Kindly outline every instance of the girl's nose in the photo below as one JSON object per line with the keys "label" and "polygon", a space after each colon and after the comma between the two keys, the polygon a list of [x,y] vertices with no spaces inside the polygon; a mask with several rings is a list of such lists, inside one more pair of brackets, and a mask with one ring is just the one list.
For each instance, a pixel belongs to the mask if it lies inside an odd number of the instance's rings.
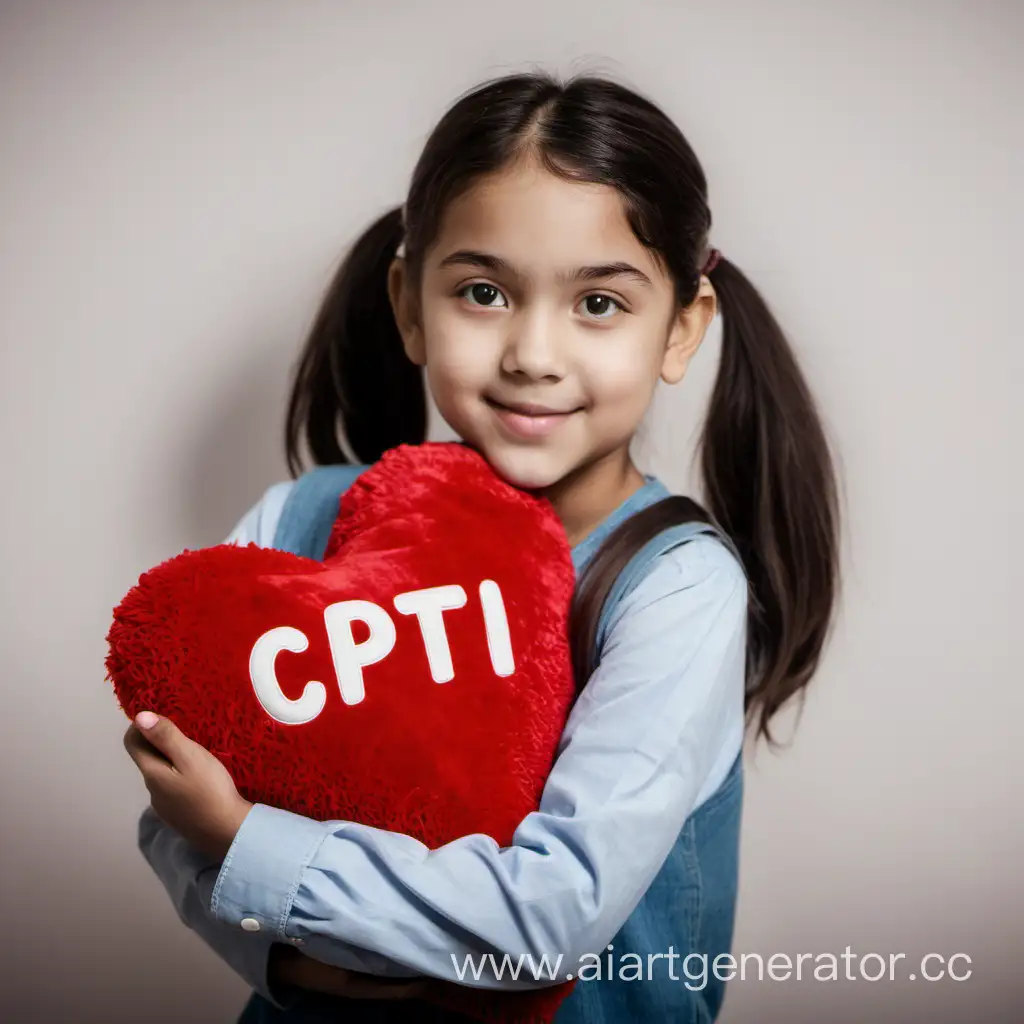
{"label": "girl's nose", "polygon": [[547,317],[533,316],[514,323],[507,339],[501,365],[503,371],[511,375],[518,375],[537,380],[548,378],[561,379],[565,374],[564,359],[557,329]]}

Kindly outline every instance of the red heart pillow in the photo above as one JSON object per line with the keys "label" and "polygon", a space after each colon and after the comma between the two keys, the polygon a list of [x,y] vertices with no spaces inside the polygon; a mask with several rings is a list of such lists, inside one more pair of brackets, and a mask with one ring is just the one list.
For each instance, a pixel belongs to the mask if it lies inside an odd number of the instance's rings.
{"label": "red heart pillow", "polygon": [[[477,452],[459,443],[429,443],[392,449],[357,479],[343,497],[323,563],[270,549],[224,545],[183,553],[144,574],[115,610],[106,665],[120,705],[129,717],[146,708],[166,716],[225,763],[244,797],[323,820],[343,819],[410,834],[433,848],[466,834],[485,833],[507,846],[519,821],[537,805],[574,694],[567,621],[575,582],[571,552],[563,527],[548,502],[504,483]],[[453,985],[439,985],[433,1000],[484,1021],[549,1021],[570,985],[532,993],[487,993]]]}

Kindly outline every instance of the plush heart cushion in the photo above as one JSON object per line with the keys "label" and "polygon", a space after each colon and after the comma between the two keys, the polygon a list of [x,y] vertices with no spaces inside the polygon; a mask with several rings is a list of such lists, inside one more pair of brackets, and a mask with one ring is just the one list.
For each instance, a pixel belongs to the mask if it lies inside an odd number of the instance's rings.
{"label": "plush heart cushion", "polygon": [[[567,621],[575,582],[571,553],[563,527],[548,502],[504,483],[477,452],[459,443],[429,443],[392,449],[358,478],[344,495],[323,563],[270,549],[224,545],[184,553],[145,573],[115,610],[106,667],[120,705],[129,717],[146,708],[166,716],[225,763],[244,797],[323,820],[343,819],[410,834],[433,848],[466,834],[484,833],[507,846],[520,819],[536,808],[574,692]],[[532,993],[500,994],[441,984],[435,1000],[483,1021],[549,1021],[569,985]]]}

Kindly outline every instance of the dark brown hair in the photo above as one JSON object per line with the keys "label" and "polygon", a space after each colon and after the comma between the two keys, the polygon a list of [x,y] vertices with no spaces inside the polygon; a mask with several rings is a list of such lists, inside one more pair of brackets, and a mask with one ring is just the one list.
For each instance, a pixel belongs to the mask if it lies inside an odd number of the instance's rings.
{"label": "dark brown hair", "polygon": [[[374,463],[391,446],[424,442],[428,425],[423,371],[406,357],[387,293],[387,272],[399,242],[405,241],[407,272],[413,288],[421,281],[423,255],[437,235],[445,206],[481,176],[499,170],[528,150],[564,179],[607,185],[619,191],[634,235],[654,253],[674,281],[677,303],[686,307],[696,297],[711,224],[704,171],[678,127],[652,102],[610,80],[582,75],[564,82],[543,73],[506,76],[478,87],[458,100],[435,127],[415,168],[407,200],[375,221],[351,248],[330,285],[298,363],[286,422],[286,451],[291,472],[300,472],[302,440],[316,464],[347,463],[340,436],[360,463]],[[723,321],[722,356],[701,440],[701,467],[709,510],[676,496],[631,517],[609,536],[579,581],[571,626],[577,678],[583,686],[592,668],[592,644],[601,607],[619,571],[641,546],[666,526],[696,518],[716,523],[732,541],[749,580],[747,714],[771,743],[770,719],[788,699],[804,689],[816,668],[832,621],[838,583],[838,501],[829,447],[814,403],[787,341],[764,300],[737,267],[724,257],[710,273]]]}

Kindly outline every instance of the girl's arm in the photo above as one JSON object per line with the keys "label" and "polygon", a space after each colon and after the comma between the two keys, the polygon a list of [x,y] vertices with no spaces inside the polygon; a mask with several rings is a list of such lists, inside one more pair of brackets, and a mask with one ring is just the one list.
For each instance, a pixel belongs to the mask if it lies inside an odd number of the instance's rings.
{"label": "girl's arm", "polygon": [[[195,848],[147,807],[140,817],[138,829],[138,844],[143,855],[166,889],[180,919],[252,988],[279,1008],[287,1009],[299,995],[291,987],[320,989],[310,971],[288,970],[301,965],[294,958],[276,957],[271,953],[284,954],[285,948],[271,949],[279,940],[267,933],[253,935],[217,920],[210,913],[211,894],[221,865]],[[339,943],[333,950],[332,964],[363,973],[398,978],[415,977],[415,973],[385,958]],[[295,952],[302,952],[301,945],[290,943]]]}
{"label": "girl's arm", "polygon": [[[282,983],[302,984],[298,977],[278,976],[275,970],[279,957],[271,955],[274,944],[281,941],[268,932],[250,933],[215,919],[210,912],[212,890],[221,867],[221,861],[210,859],[162,821],[149,806],[142,812],[138,825],[138,847],[164,886],[180,919],[191,929],[252,988],[279,1008],[285,1009],[295,1001],[296,993],[288,990]],[[225,542],[270,546],[277,519],[291,483],[275,484],[242,519]],[[332,963],[350,970],[390,977],[411,977],[416,973],[380,956],[339,943],[332,948]],[[301,950],[301,944],[289,943],[294,948]],[[274,953],[284,952],[280,947]]]}
{"label": "girl's arm", "polygon": [[704,536],[664,554],[619,609],[599,666],[573,708],[537,812],[525,817],[507,849],[482,834],[463,837],[433,851],[411,837],[345,821],[320,822],[262,804],[254,805],[235,837],[211,890],[210,908],[217,923],[236,932],[240,946],[251,942],[254,958],[264,957],[268,941],[302,941],[304,953],[326,963],[349,966],[353,948],[371,951],[425,974],[455,981],[467,957],[501,956],[564,957],[558,978],[534,979],[526,969],[516,978],[496,976],[488,967],[463,979],[485,988],[531,988],[563,979],[583,953],[602,951],[636,906],[663,863],[689,814],[722,780],[742,746],[747,586],[741,567],[718,541]]}
{"label": "girl's arm", "polygon": [[271,945],[275,940],[268,934],[241,941],[238,928],[230,928],[210,916],[208,910],[210,896],[220,868],[220,862],[212,861],[159,819],[148,806],[140,818],[138,828],[138,845],[146,860],[164,885],[180,919],[200,936],[206,944],[254,989],[281,1008],[287,1003],[279,1000],[277,992],[272,993],[267,979],[267,961]]}

